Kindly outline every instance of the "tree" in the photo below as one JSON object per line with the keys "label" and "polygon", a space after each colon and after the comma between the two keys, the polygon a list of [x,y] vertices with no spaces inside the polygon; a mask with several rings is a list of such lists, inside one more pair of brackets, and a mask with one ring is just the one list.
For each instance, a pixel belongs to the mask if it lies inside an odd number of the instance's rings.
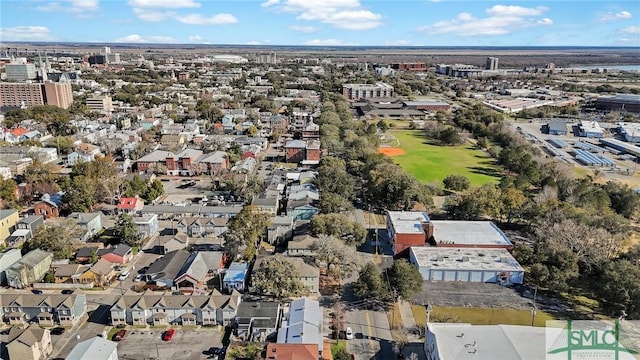
{"label": "tree", "polygon": [[142,194],[142,198],[148,203],[153,203],[156,199],[164,194],[164,187],[161,181],[157,179],[155,179],[149,183]]}
{"label": "tree", "polygon": [[360,245],[366,241],[366,230],[362,225],[357,222],[352,221],[345,214],[331,213],[329,214],[319,214],[311,218],[310,225],[311,230],[314,235],[324,234],[326,235],[338,237],[351,245]]}
{"label": "tree", "polygon": [[264,235],[269,222],[269,217],[267,213],[263,212],[255,206],[245,206],[230,222],[228,231],[225,236],[225,251],[229,254],[232,259],[235,259],[242,249],[244,252],[244,258],[247,260],[252,260],[257,248],[258,243]]}
{"label": "tree", "polygon": [[336,360],[351,360],[352,358],[350,354],[343,348],[338,348],[333,355],[333,359]]}
{"label": "tree", "polygon": [[383,120],[381,120],[377,122],[376,127],[380,129],[381,131],[385,132],[389,129],[389,125]]}
{"label": "tree", "polygon": [[121,243],[125,243],[132,247],[140,245],[141,235],[138,233],[137,228],[132,216],[126,213],[121,213],[118,217],[114,229],[114,235],[118,238]]}
{"label": "tree", "polygon": [[341,195],[330,192],[322,192],[320,196],[319,206],[322,213],[340,213],[345,212],[352,211],[354,207],[351,201]]}
{"label": "tree", "polygon": [[470,182],[468,178],[462,175],[453,174],[445,177],[443,181],[443,184],[446,189],[454,191],[462,191],[468,189],[470,185]]}
{"label": "tree", "polygon": [[387,285],[395,296],[405,299],[411,299],[413,295],[422,290],[422,286],[423,280],[421,275],[417,268],[405,259],[396,259],[390,268],[385,269],[383,276],[387,281]]}
{"label": "tree", "polygon": [[604,303],[604,307],[614,316],[619,316],[623,309],[631,319],[640,319],[640,280],[640,270],[638,266],[626,260],[611,261],[606,265],[601,276],[598,277],[598,284],[595,288]]}
{"label": "tree", "polygon": [[384,284],[382,277],[382,274],[377,266],[373,263],[369,262],[360,270],[358,279],[354,285],[354,294],[359,297],[365,299],[381,299],[388,295],[388,290]]}
{"label": "tree", "polygon": [[358,270],[361,265],[354,246],[349,245],[337,238],[332,236],[320,235],[316,241],[312,244],[311,249],[315,254],[315,258],[325,264],[326,268],[330,271],[338,271],[341,276],[349,276],[353,273]]}
{"label": "tree", "polygon": [[300,281],[298,272],[284,256],[280,255],[274,255],[263,259],[252,273],[252,285],[255,292],[261,294],[270,294],[278,298],[283,298],[304,293],[305,288]]}
{"label": "tree", "polygon": [[17,188],[16,182],[11,179],[4,179],[0,176],[0,202],[3,208],[16,208],[18,204],[16,192]]}
{"label": "tree", "polygon": [[69,204],[69,209],[74,212],[87,212],[92,211],[93,207],[96,203],[95,196],[96,192],[95,187],[95,183],[90,179],[82,175],[73,178],[65,192],[64,197],[64,201]]}
{"label": "tree", "polygon": [[55,225],[47,223],[38,228],[32,238],[26,241],[23,245],[23,252],[25,253],[34,249],[39,249],[52,252],[55,259],[70,259],[81,245],[79,238],[82,232],[79,226],[71,219],[68,218]]}

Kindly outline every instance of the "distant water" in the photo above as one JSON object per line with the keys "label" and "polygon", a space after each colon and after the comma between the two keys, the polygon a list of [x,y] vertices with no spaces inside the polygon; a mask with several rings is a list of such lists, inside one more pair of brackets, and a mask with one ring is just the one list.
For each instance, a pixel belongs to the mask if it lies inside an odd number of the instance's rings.
{"label": "distant water", "polygon": [[597,64],[594,64],[590,65],[582,65],[570,66],[573,68],[581,68],[592,69],[597,68],[612,69],[616,69],[622,71],[640,71],[640,65],[613,65],[607,64],[609,65]]}

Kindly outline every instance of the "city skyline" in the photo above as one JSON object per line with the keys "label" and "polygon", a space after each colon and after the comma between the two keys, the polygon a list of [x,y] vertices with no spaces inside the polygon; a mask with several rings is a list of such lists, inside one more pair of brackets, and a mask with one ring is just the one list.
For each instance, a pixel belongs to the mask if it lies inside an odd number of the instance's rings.
{"label": "city skyline", "polygon": [[341,46],[640,46],[640,6],[634,1],[607,2],[603,1],[521,1],[517,2],[424,0],[420,1],[295,0],[231,1],[164,0],[72,0],[50,1],[33,0],[25,2],[9,1],[2,2],[0,42],[34,41],[49,42],[143,43],[192,44]]}

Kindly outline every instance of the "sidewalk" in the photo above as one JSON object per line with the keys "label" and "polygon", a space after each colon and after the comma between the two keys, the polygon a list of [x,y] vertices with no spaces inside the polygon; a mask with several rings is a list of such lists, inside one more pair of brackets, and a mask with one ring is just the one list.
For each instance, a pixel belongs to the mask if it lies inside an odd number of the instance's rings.
{"label": "sidewalk", "polygon": [[409,302],[402,300],[398,303],[399,310],[403,325],[407,328],[415,327],[416,325],[415,318],[414,318],[412,310],[411,305]]}

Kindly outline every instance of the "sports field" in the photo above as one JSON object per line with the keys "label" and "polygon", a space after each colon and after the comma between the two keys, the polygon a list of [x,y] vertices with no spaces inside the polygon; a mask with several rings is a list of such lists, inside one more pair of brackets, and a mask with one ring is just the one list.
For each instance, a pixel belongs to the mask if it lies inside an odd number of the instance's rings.
{"label": "sports field", "polygon": [[391,134],[396,137],[404,153],[400,152],[396,155],[390,153],[390,148],[381,148],[381,152],[386,153],[393,157],[394,162],[423,182],[441,182],[447,175],[454,174],[462,175],[468,178],[473,186],[478,186],[488,183],[496,183],[499,179],[499,170],[492,159],[487,154],[468,145],[464,146],[441,146],[429,143],[420,130],[392,130]]}

